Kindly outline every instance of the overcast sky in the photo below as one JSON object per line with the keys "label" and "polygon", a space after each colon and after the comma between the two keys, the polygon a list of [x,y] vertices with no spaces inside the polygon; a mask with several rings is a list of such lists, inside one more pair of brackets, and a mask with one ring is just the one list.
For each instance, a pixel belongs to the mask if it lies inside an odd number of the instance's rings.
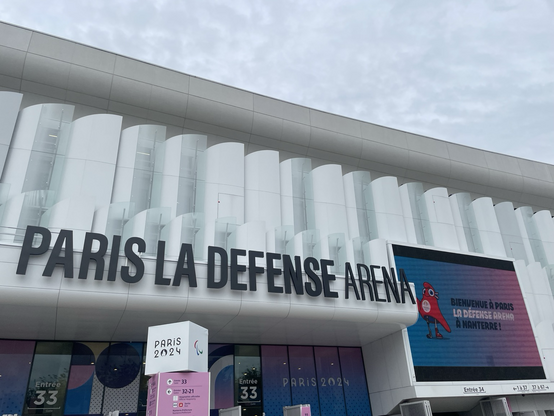
{"label": "overcast sky", "polygon": [[554,0],[359,0],[109,0],[0,0],[0,20],[65,38],[204,78],[318,109],[440,139],[554,164]]}

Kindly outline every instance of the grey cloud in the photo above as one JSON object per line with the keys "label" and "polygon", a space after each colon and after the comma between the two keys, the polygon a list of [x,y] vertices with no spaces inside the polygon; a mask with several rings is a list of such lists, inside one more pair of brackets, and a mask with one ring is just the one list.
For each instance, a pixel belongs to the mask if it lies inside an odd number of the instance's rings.
{"label": "grey cloud", "polygon": [[550,150],[554,135],[554,28],[551,24],[554,11],[551,0],[514,0],[451,2],[393,0],[389,1],[278,1],[265,2],[246,0],[129,1],[93,2],[52,0],[46,5],[38,1],[22,1],[0,6],[0,14],[4,20],[227,84],[312,107],[445,140],[554,163],[554,152]]}

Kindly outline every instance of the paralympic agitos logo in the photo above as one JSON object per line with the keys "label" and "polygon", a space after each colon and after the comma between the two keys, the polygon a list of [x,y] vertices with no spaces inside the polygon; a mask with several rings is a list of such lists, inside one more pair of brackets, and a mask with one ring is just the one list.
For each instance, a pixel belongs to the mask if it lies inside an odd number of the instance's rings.
{"label": "paralympic agitos logo", "polygon": [[200,355],[203,354],[203,350],[200,350],[198,343],[198,340],[196,340],[193,345],[194,350],[195,348],[196,354],[196,355]]}
{"label": "paralympic agitos logo", "polygon": [[[209,246],[207,260],[207,289],[222,289],[230,283],[230,290],[247,291],[256,291],[258,280],[263,279],[268,292],[273,293],[305,295],[316,297],[322,295],[328,298],[339,298],[339,293],[333,289],[337,277],[329,271],[334,264],[333,260],[308,257],[302,261],[299,256],[250,250],[231,249],[229,253],[222,247]],[[107,281],[115,281],[118,275],[126,283],[137,284],[145,275],[145,264],[139,253],[146,252],[146,241],[136,236],[126,240],[123,247],[125,265],[120,266],[121,236],[114,235],[111,244],[111,251],[108,255],[108,239],[104,234],[86,232],[77,279],[87,279],[94,266],[94,280],[103,281],[107,262]],[[405,304],[407,296],[412,304],[417,304],[403,269],[398,269],[398,276],[393,268],[378,265],[352,264],[346,262],[344,266],[344,297],[348,300],[352,291],[357,301],[395,302]],[[165,241],[157,241],[154,284],[165,286],[180,286],[182,278],[186,278],[191,289],[198,286],[192,244],[182,243],[173,278],[164,277],[165,253]],[[55,267],[61,267],[65,278],[74,278],[74,264],[73,231],[61,229],[56,239],[43,271],[42,276],[52,276]],[[50,250],[52,234],[46,227],[28,226],[25,235],[16,271],[19,275],[25,275],[31,256],[42,256]],[[239,276],[247,276],[247,282],[239,282]],[[265,267],[258,266],[260,258],[265,260]],[[385,298],[379,290],[383,285],[385,290]],[[39,244],[34,244],[36,237],[41,237]]]}

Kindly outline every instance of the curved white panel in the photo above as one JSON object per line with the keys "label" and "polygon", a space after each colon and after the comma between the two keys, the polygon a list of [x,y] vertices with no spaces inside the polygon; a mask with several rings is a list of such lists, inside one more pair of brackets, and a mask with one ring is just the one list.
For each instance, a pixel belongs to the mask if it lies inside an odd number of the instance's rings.
{"label": "curved white panel", "polygon": [[501,202],[503,203],[496,204],[494,208],[496,213],[506,255],[517,260],[522,260],[528,263],[529,259],[524,243],[520,227],[519,228],[518,223],[512,202]]}
{"label": "curved white panel", "polygon": [[166,257],[178,258],[182,243],[192,244],[195,260],[202,260],[206,258],[205,247],[203,239],[204,237],[204,215],[200,213],[188,213],[177,217],[168,222],[162,230],[161,235],[161,239],[166,242]]}
{"label": "curved white panel", "polygon": [[454,221],[448,196],[447,188],[434,188],[424,192],[424,198],[432,236],[433,236],[433,242],[435,247],[454,250],[460,250],[455,228]]}
{"label": "curved white panel", "polygon": [[[266,246],[266,224],[262,221],[255,221],[246,223],[237,227],[235,244],[237,248],[243,249],[247,251],[251,250],[260,251],[265,253],[267,251]],[[265,261],[262,259],[257,259],[257,265],[265,267]],[[240,260],[245,264],[249,259],[245,258]]]}
{"label": "curved white panel", "polygon": [[100,208],[95,211],[92,228],[92,232],[103,234],[107,236],[111,246],[112,236],[117,235],[122,236],[124,232],[124,228],[130,218],[131,213],[135,211],[130,207],[133,205],[128,202],[121,202],[115,203]]}
{"label": "curved white panel", "polygon": [[449,200],[453,217],[454,224],[459,245],[461,251],[482,252],[481,247],[480,240],[478,241],[477,248],[474,239],[474,234],[472,233],[468,211],[470,210],[471,196],[467,193],[457,193],[449,196]]}
{"label": "curved white panel", "polygon": [[369,257],[370,263],[366,264],[374,264],[379,265],[388,264],[388,255],[387,251],[386,240],[382,239],[374,239],[369,242],[367,246]]}
{"label": "curved white panel", "polygon": [[406,234],[406,242],[413,244],[418,244],[418,230],[422,235],[421,220],[418,218],[413,217],[418,214],[418,211],[412,211],[412,203],[411,193],[409,187],[410,184],[404,184],[398,188],[400,196],[400,201],[402,208],[403,215]]}
{"label": "curved white panel", "polygon": [[542,246],[542,252],[543,256],[540,260],[543,267],[550,265],[554,265],[554,222],[550,211],[543,210],[534,214],[532,220],[537,231],[536,237]]}
{"label": "curved white panel", "polygon": [[19,93],[4,91],[0,91],[0,176],[2,175],[11,141],[18,115],[23,95]]}
{"label": "curved white panel", "polygon": [[122,237],[123,242],[132,237],[139,237],[146,241],[146,255],[155,255],[157,251],[158,241],[162,240],[162,230],[171,221],[170,208],[150,208],[139,213],[132,218],[125,224]]}
{"label": "curved white panel", "polygon": [[520,207],[515,210],[515,214],[516,222],[518,226],[526,256],[530,264],[536,261],[540,261],[541,256],[540,249],[537,253],[537,247],[534,243],[537,232],[532,221],[533,213],[534,215],[532,208],[528,206]]}
{"label": "curved white panel", "polygon": [[263,151],[253,152],[245,157],[245,222],[260,221],[265,222],[268,231],[272,230],[281,225],[281,210],[279,153],[276,151]]}
{"label": "curved white panel", "polygon": [[2,182],[10,185],[10,198],[22,192],[41,190],[58,190],[60,177],[59,173],[63,166],[63,156],[66,150],[69,127],[73,116],[74,106],[62,104],[42,104],[29,107],[21,111],[14,133],[2,178]]}
{"label": "curved white panel", "polygon": [[48,220],[42,216],[53,204],[55,197],[53,191],[40,190],[21,193],[16,195],[10,199],[1,207],[2,241],[21,243],[27,226],[32,225],[37,226]]}
{"label": "curved white panel", "polygon": [[[20,111],[19,116],[11,142],[10,148],[19,149],[31,150],[35,139],[36,133],[40,120],[43,107],[47,106],[60,108],[65,105],[57,104],[38,104],[24,109]],[[73,106],[66,106],[69,108]]]}
{"label": "curved white panel", "polygon": [[[423,185],[418,182],[405,183],[400,188],[400,192],[402,196],[403,206],[403,211],[409,223],[410,219],[413,223],[413,231],[415,234],[416,243],[433,246],[433,236],[431,232],[424,194]],[[409,229],[412,227],[406,227]]]}
{"label": "curved white panel", "polygon": [[530,280],[533,297],[533,302],[537,312],[537,317],[532,323],[536,325],[537,323],[553,319],[554,315],[554,302],[552,302],[552,296],[546,271],[539,263],[534,263],[526,267],[529,269],[529,276],[533,276]]}
{"label": "curved white panel", "polygon": [[301,259],[305,259],[307,257],[311,257],[320,258],[320,235],[318,230],[306,230],[295,235],[293,239],[288,243],[288,247],[287,254],[294,256],[300,256]]}
{"label": "curved white panel", "polygon": [[[552,319],[554,312],[554,308],[552,305],[552,298],[545,269],[537,261],[524,267],[519,267],[517,270],[520,281],[522,285],[522,292],[527,300],[526,305],[531,323],[535,325],[543,321]],[[527,272],[521,272],[523,268]]]}
{"label": "curved white panel", "polygon": [[404,225],[403,208],[398,187],[397,178],[388,176],[376,179],[371,182],[371,188],[372,204],[375,210],[371,214],[375,219],[369,224],[373,228],[377,230],[375,237],[372,233],[372,238],[380,238],[403,242],[407,241],[406,229]]}
{"label": "curved white panel", "polygon": [[281,204],[282,226],[293,226],[295,234],[304,231],[313,227],[313,223],[308,223],[313,220],[313,198],[310,171],[311,173],[311,160],[306,158],[293,158],[281,162],[280,167],[281,189]]}
{"label": "curved white panel", "polygon": [[294,254],[294,229],[293,225],[286,225],[277,227],[273,230],[268,231],[266,234],[266,247],[268,252],[272,252],[286,254]]}
{"label": "curved white panel", "polygon": [[[540,322],[536,325],[535,332],[539,341],[538,344],[541,349],[541,355],[546,358],[547,361],[550,361],[554,356],[554,348],[551,346],[554,346],[554,318],[552,318],[554,315],[554,311],[553,314],[548,318]],[[544,367],[547,379],[554,380],[554,368],[548,365]]]}
{"label": "curved white panel", "polygon": [[53,232],[59,232],[60,229],[66,229],[73,230],[73,241],[74,247],[82,247],[84,242],[85,233],[90,232],[93,224],[94,212],[93,197],[74,197],[54,204],[43,216],[42,226],[49,228]]}
{"label": "curved white panel", "polygon": [[228,225],[235,227],[244,223],[244,145],[240,143],[223,143],[211,147],[206,150],[206,178],[204,202],[205,224],[205,246],[214,245],[216,241],[221,242],[226,241],[232,232]]}
{"label": "curved white panel", "polygon": [[314,217],[315,228],[319,230],[322,238],[337,233],[344,233],[346,238],[350,238],[347,233],[348,227],[346,215],[346,210],[341,166],[337,165],[324,165],[312,170],[310,174],[312,181],[315,219]]}
{"label": "curved white panel", "polygon": [[371,176],[369,172],[359,171],[354,171],[343,176],[343,185],[346,211],[348,227],[348,234],[352,239],[358,238],[368,242],[370,237],[367,201],[365,196],[371,183]]}
{"label": "curved white panel", "polygon": [[[11,243],[16,242],[23,242],[24,229],[18,229],[19,224],[25,201],[25,194],[19,194],[5,202],[2,206],[2,225],[0,237],[2,241]],[[40,222],[40,218],[37,214],[35,220],[36,226]]]}
{"label": "curved white panel", "polygon": [[[340,165],[323,165],[311,171],[307,178],[312,187],[313,209],[306,209],[307,219],[307,224],[313,224],[310,229],[318,233],[319,240],[313,251],[323,258],[333,260],[334,264],[331,271],[343,273],[344,264],[346,259],[347,222],[342,175],[342,171]],[[305,239],[302,246],[306,246]],[[309,234],[304,234],[304,238]]]}
{"label": "curved white panel", "polygon": [[171,209],[171,217],[193,212],[201,212],[203,208],[205,165],[206,136],[196,135],[179,135],[171,138],[156,146],[156,158],[154,170],[154,180],[152,186],[152,207],[167,207]]}
{"label": "curved white panel", "polygon": [[110,204],[112,193],[122,117],[108,114],[100,114],[81,118],[72,123],[70,137],[63,170],[61,176],[58,200],[60,201],[74,196],[92,196],[95,201],[95,208]]}
{"label": "curved white panel", "polygon": [[150,202],[154,172],[154,164],[156,153],[156,145],[164,141],[166,133],[166,127],[153,125],[141,125],[124,129],[121,135],[117,161],[111,202],[132,202],[135,210],[132,215],[150,207]]}
{"label": "curved white panel", "polygon": [[108,219],[110,208],[110,206],[105,206],[95,210],[93,220],[91,231],[95,233],[107,234],[107,229]]}
{"label": "curved white panel", "polygon": [[475,200],[470,205],[475,222],[475,227],[478,231],[482,249],[482,253],[489,255],[496,256],[506,257],[506,253],[502,239],[498,222],[491,198],[483,197]]}

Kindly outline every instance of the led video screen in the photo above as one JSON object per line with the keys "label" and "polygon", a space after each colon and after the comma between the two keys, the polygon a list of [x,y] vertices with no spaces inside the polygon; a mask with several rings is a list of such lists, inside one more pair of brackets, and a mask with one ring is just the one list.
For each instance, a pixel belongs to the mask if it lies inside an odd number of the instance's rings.
{"label": "led video screen", "polygon": [[464,381],[546,379],[544,371],[513,263],[509,261],[396,245],[392,245],[396,267],[405,271],[408,281],[414,282],[419,314],[417,322],[408,329],[409,342],[417,381]]}

